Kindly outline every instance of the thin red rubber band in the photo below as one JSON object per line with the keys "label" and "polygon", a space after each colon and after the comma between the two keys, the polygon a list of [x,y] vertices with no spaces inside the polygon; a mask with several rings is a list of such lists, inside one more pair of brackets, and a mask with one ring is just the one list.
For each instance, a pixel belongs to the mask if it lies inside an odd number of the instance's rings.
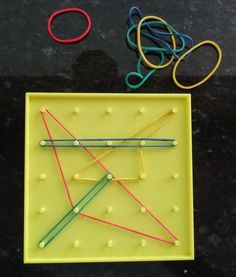
{"label": "thin red rubber band", "polygon": [[[71,195],[69,191],[68,185],[62,168],[62,164],[61,164],[57,150],[54,146],[53,149],[55,156],[60,172],[62,178],[66,191],[68,197],[71,205],[73,208],[73,203]],[[42,119],[46,129],[49,137],[53,145],[54,145],[54,144],[51,133],[47,124],[44,114],[41,112]]]}
{"label": "thin red rubber band", "polygon": [[[90,16],[84,10],[77,8],[65,8],[67,9],[62,9],[55,12],[50,15],[47,25],[48,32],[52,39],[56,41],[56,42],[68,44],[73,43],[79,42],[80,41],[86,37],[90,31],[92,25]],[[88,25],[86,30],[80,36],[70,39],[61,39],[55,36],[52,30],[52,23],[56,17],[62,14],[68,13],[71,12],[76,12],[81,14],[86,18]]]}
{"label": "thin red rubber band", "polygon": [[[107,221],[103,219],[86,214],[81,212],[80,215],[95,221],[112,226],[133,233],[159,241],[172,245],[174,245],[174,242],[169,241],[155,236],[144,233],[128,227],[120,225],[116,223]],[[63,182],[65,186],[70,203],[72,207],[74,206],[69,190],[67,182],[64,176],[64,172],[62,168],[62,166],[60,162],[59,155],[56,148],[54,146],[53,148],[54,152],[59,168]],[[53,143],[53,139],[45,118],[42,112],[41,113],[42,119],[52,143]],[[56,121],[57,122],[61,125],[61,123],[47,110],[46,110]],[[74,138],[75,138],[72,133],[71,133],[62,125],[63,128]]]}
{"label": "thin red rubber band", "polygon": [[[136,202],[140,204],[140,206],[144,207],[149,215],[161,226],[163,227],[170,236],[176,240],[178,240],[174,233],[170,231],[170,229],[166,226],[155,216],[153,212],[144,205],[131,191],[126,187],[124,183],[119,180],[117,180],[118,184],[133,198]],[[59,121],[47,108],[46,111],[63,129],[72,137],[72,138],[76,140],[76,137]],[[96,155],[95,157],[91,151],[90,151],[85,147],[83,148],[105,171],[105,172],[109,172],[111,171],[107,169],[101,161],[97,160]],[[83,145],[80,141],[79,143],[82,145]]]}

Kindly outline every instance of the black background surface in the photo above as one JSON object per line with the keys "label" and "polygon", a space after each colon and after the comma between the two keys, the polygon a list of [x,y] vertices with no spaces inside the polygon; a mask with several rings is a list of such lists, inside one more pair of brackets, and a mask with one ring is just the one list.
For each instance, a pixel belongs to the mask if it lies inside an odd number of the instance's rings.
{"label": "black background surface", "polygon": [[[107,277],[120,276],[236,276],[235,260],[236,254],[236,171],[235,166],[236,142],[236,60],[235,55],[236,33],[236,4],[235,0],[181,1],[150,0],[146,1],[120,1],[104,0],[84,1],[0,0],[0,104],[1,144],[0,159],[1,173],[0,214],[1,218],[0,237],[0,267],[2,276],[103,276]],[[191,35],[198,42],[205,39],[213,39],[222,46],[223,54],[222,65],[215,75],[204,85],[192,91],[193,143],[195,239],[196,261],[170,262],[111,263],[91,264],[39,265],[23,265],[23,254],[24,148],[24,99],[26,91],[95,92],[129,92],[124,85],[124,77],[126,73],[135,69],[136,55],[126,47],[125,36],[127,29],[127,10],[134,5],[138,5],[145,15],[155,14],[164,18],[179,30]],[[46,25],[48,17],[53,11],[67,7],[79,7],[84,9],[90,14],[93,24],[91,32],[83,42],[72,45],[57,44],[48,35]],[[189,83],[199,80],[199,76],[207,72],[217,57],[212,49],[206,48],[198,51],[182,67],[180,74],[183,81]],[[185,92],[174,86],[170,77],[170,70],[166,69],[154,76],[138,92]],[[80,15],[72,14],[56,19],[54,26],[57,33],[69,37],[77,34],[82,30],[85,23]]]}

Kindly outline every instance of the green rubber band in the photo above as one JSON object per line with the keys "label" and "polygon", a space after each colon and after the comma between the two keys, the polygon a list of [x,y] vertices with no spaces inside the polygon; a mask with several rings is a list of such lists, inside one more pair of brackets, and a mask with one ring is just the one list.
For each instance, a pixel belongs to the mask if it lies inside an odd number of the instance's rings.
{"label": "green rubber band", "polygon": [[[152,69],[148,74],[144,75],[141,71],[142,60],[139,56],[137,63],[137,71],[130,72],[125,76],[125,80],[126,86],[130,88],[131,89],[137,89],[141,87],[157,70],[158,69]],[[164,61],[166,53],[169,51],[167,48],[155,47],[142,46],[142,48],[145,54],[149,52],[157,52],[160,56],[160,61],[158,65],[162,65]],[[159,21],[148,21],[150,22],[146,22],[141,26],[143,27],[159,25],[163,25],[168,29],[170,29],[173,33],[168,35],[173,36],[178,36],[179,34],[175,29],[167,23],[166,23]],[[131,38],[131,34],[137,27],[137,25],[132,25],[129,29],[126,36],[127,42],[130,47],[134,50],[137,50],[137,44],[133,42]],[[185,41],[181,36],[180,38],[182,45],[181,47],[171,51],[175,52],[173,53],[178,53],[183,51],[185,49],[186,45]],[[133,77],[139,78],[139,82],[135,84],[130,83],[129,79]]]}
{"label": "green rubber band", "polygon": [[[157,70],[155,69],[150,70],[149,74],[143,75],[142,71],[141,73],[142,60],[140,56],[137,63],[137,72],[129,72],[125,77],[125,82],[128,87],[132,89],[137,89],[141,87],[146,81],[149,77],[153,75]],[[141,81],[139,83],[135,84],[131,84],[129,80],[130,78],[131,77],[138,77]],[[164,60],[164,55],[165,54],[161,53],[161,58],[159,64],[162,64]],[[145,54],[149,52],[149,50],[147,50],[143,52],[145,53]]]}
{"label": "green rubber band", "polygon": [[[79,201],[75,204],[73,208],[72,208],[55,224],[39,242],[39,244],[44,243],[43,247],[45,247],[60,234],[71,221],[98,195],[111,181],[113,179],[107,179],[108,173],[103,176]],[[107,181],[90,197],[76,213],[74,212],[75,208],[94,191],[106,178]],[[45,241],[57,228],[60,225],[62,225],[46,242]],[[67,220],[65,223],[63,221]]]}

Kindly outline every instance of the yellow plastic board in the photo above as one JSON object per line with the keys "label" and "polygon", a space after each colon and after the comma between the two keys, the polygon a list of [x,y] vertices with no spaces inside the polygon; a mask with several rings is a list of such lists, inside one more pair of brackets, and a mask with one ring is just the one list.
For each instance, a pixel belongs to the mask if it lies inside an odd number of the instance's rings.
{"label": "yellow plastic board", "polygon": [[[186,94],[140,94],[64,93],[26,93],[25,153],[25,199],[24,222],[24,263],[104,262],[117,261],[189,260],[194,258],[193,214],[192,166],[191,125],[191,97]],[[62,228],[64,221],[58,222],[68,213],[64,220],[69,219],[69,223]],[[78,207],[76,203],[84,196]]]}

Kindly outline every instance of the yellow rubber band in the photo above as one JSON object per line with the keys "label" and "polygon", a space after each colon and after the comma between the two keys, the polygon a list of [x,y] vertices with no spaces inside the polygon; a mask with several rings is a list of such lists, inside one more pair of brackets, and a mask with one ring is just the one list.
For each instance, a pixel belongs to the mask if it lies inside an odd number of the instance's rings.
{"label": "yellow rubber band", "polygon": [[[140,180],[139,178],[125,177],[123,178],[113,178],[114,181],[120,181],[133,182],[135,181],[136,182]],[[80,178],[78,179],[82,181],[86,181],[90,182],[93,181],[97,181],[100,179],[94,178]]]}
{"label": "yellow rubber band", "polygon": [[[213,41],[209,40],[205,40],[197,44],[191,48],[180,57],[176,62],[173,68],[172,75],[173,80],[175,84],[179,87],[183,89],[192,89],[197,87],[201,85],[207,81],[215,72],[218,68],[221,62],[222,58],[222,53],[221,49],[219,45]],[[188,55],[195,50],[204,45],[209,45],[213,46],[216,50],[218,54],[218,59],[215,65],[208,75],[200,81],[192,85],[187,86],[185,85],[180,84],[176,77],[176,72],[179,65],[182,60]]]}
{"label": "yellow rubber band", "polygon": [[[175,57],[172,55],[171,59],[166,63],[161,65],[157,65],[150,62],[146,57],[142,49],[141,42],[141,30],[143,22],[149,20],[157,20],[167,24],[167,22],[163,19],[161,17],[153,16],[146,16],[140,20],[137,29],[137,43],[138,51],[140,55],[142,60],[147,66],[151,68],[158,69],[164,68],[168,66],[173,62]],[[175,37],[173,36],[171,36],[171,38],[173,46],[173,50],[176,50],[176,44]],[[167,27],[167,28],[171,35],[172,34],[173,34],[172,30]]]}
{"label": "yellow rubber band", "polygon": [[[155,120],[150,123],[149,123],[130,136],[128,137],[132,138],[136,137],[141,134],[144,136],[149,137],[160,128],[162,127],[165,122],[169,119],[171,115],[173,115],[172,111],[171,110],[169,111],[157,118],[155,118]],[[113,152],[117,150],[119,148],[113,148],[106,151],[99,156],[95,157],[97,158],[91,161],[87,164],[78,170],[78,172],[80,172],[86,169],[92,165],[96,162],[99,161],[106,156]],[[147,131],[148,130],[155,124],[159,124],[151,130],[150,130],[148,134]],[[117,145],[122,145],[125,141],[126,140],[122,141]],[[145,132],[146,130],[146,134]]]}
{"label": "yellow rubber band", "polygon": [[144,149],[140,148],[140,152],[141,164],[141,172],[145,174],[145,166],[144,157],[143,150]]}

